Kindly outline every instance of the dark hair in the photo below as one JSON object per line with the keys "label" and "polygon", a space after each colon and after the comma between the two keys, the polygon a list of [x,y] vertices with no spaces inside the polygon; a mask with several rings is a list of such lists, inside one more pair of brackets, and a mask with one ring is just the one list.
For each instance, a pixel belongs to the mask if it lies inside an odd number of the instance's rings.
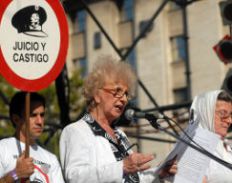
{"label": "dark hair", "polygon": [[[12,124],[13,122],[14,127],[15,125],[12,119],[13,114],[18,115],[20,117],[22,117],[22,114],[25,110],[25,106],[26,92],[20,91],[21,92],[17,92],[12,98],[10,104],[9,113]],[[38,102],[42,104],[45,108],[45,98],[39,94],[34,92],[35,93],[30,93],[30,103],[33,103]]]}
{"label": "dark hair", "polygon": [[232,97],[229,93],[224,90],[222,90],[219,94],[217,98],[217,100],[219,100],[227,102],[232,103]]}

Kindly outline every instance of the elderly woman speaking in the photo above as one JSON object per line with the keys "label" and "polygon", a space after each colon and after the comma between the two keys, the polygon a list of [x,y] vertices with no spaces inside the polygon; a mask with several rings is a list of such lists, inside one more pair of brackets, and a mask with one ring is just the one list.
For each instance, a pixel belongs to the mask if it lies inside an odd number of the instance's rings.
{"label": "elderly woman speaking", "polygon": [[[60,148],[61,162],[64,172],[65,178],[68,183],[74,183],[78,182],[83,183],[120,183],[124,182],[131,183],[143,182],[148,183],[153,181],[159,177],[147,163],[153,160],[153,156],[134,152],[128,149],[130,146],[128,139],[125,134],[119,129],[113,127],[112,123],[122,114],[127,103],[133,93],[135,86],[136,78],[134,73],[129,65],[123,62],[116,61],[111,56],[101,56],[94,66],[92,72],[90,72],[85,81],[83,92],[87,105],[87,113],[78,121],[69,125],[63,130],[60,141]],[[177,167],[174,165],[166,172],[171,173],[175,173]]]}
{"label": "elderly woman speaking", "polygon": [[[231,148],[228,144],[225,139],[228,130],[232,122],[232,99],[230,95],[226,92],[222,90],[215,90],[217,91],[212,91],[204,93],[195,97],[192,104],[191,109],[193,116],[193,120],[199,123],[199,127],[206,129],[219,135],[221,139],[218,145],[217,144],[215,155],[228,163],[232,163],[232,152]],[[220,164],[213,160],[211,160],[205,177],[202,183],[232,183],[232,170]]]}

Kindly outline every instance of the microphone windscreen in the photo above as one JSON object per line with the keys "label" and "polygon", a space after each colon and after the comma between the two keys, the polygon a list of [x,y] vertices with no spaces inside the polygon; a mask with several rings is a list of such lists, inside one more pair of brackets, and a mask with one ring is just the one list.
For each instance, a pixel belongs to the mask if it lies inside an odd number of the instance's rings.
{"label": "microphone windscreen", "polygon": [[136,112],[132,109],[127,109],[125,113],[125,116],[127,120],[132,120],[134,117],[134,113]]}

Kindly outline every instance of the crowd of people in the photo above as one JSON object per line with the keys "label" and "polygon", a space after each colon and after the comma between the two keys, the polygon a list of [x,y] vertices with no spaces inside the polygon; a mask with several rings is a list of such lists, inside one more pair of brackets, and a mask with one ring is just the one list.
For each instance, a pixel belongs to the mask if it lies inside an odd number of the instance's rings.
{"label": "crowd of people", "polygon": [[[174,160],[168,165],[157,171],[157,167],[151,167],[150,164],[154,157],[153,155],[133,151],[129,140],[126,134],[119,128],[115,127],[115,122],[123,113],[128,102],[135,93],[136,83],[137,79],[135,73],[128,63],[120,62],[110,56],[99,57],[92,70],[85,79],[83,87],[83,95],[86,101],[86,112],[81,119],[66,126],[62,131],[60,138],[60,158],[61,167],[56,156],[36,143],[36,141],[41,135],[44,129],[45,99],[38,93],[30,93],[29,142],[30,157],[25,156],[26,130],[25,101],[26,92],[17,92],[13,97],[10,103],[9,113],[12,124],[15,128],[15,132],[14,136],[0,140],[0,183],[26,182],[27,180],[37,183],[90,183],[152,183],[162,181],[164,177],[173,176],[178,172],[178,163]],[[227,162],[232,164],[232,151],[230,146],[226,139],[227,132],[232,122],[232,98],[226,91],[220,90],[215,90],[198,95],[194,99],[190,111],[193,111],[192,120],[196,121],[199,127],[220,135],[220,141],[216,148],[214,155]],[[211,159],[210,163],[205,173],[202,183],[232,183],[232,174],[231,170]]]}

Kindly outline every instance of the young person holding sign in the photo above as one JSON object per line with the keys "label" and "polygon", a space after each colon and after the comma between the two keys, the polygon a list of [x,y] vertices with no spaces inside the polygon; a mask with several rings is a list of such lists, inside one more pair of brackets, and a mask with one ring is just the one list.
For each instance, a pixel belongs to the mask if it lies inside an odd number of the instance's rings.
{"label": "young person holding sign", "polygon": [[30,125],[29,132],[30,157],[25,157],[26,126],[25,119],[25,102],[26,92],[19,92],[14,95],[11,101],[10,106],[10,118],[15,128],[15,136],[1,140],[0,143],[0,183],[12,183],[20,180],[24,183],[24,179],[30,179],[30,182],[53,183],[64,183],[62,175],[60,166],[56,156],[39,146],[36,142],[36,139],[38,139],[42,133],[44,128],[45,103],[45,99],[40,95],[36,93],[30,93],[30,114],[29,121]]}

